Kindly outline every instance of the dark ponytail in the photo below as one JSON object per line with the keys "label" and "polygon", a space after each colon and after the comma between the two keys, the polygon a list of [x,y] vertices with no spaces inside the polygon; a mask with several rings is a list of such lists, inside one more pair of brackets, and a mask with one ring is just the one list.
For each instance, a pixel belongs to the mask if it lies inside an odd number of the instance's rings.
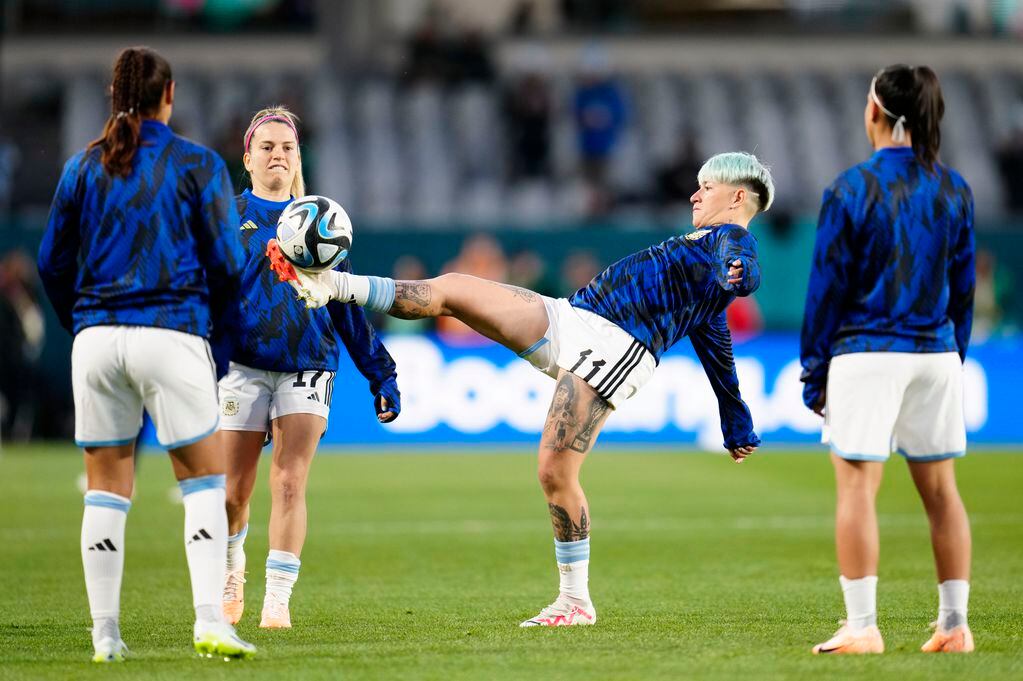
{"label": "dark ponytail", "polygon": [[110,89],[111,95],[111,114],[106,123],[101,137],[90,143],[88,148],[101,147],[101,161],[106,171],[112,175],[127,176],[131,171],[133,158],[138,148],[142,117],[158,112],[167,84],[172,81],[171,69],[168,62],[157,53],[145,47],[132,47],[122,51],[115,61]]}
{"label": "dark ponytail", "polygon": [[[937,160],[941,142],[940,123],[944,113],[944,102],[938,78],[934,71],[926,66],[910,66],[899,64],[880,70],[875,81],[875,93],[885,108],[896,116],[906,116],[905,126],[912,139],[912,147],[918,160],[931,170]],[[888,117],[889,126],[896,122]]]}

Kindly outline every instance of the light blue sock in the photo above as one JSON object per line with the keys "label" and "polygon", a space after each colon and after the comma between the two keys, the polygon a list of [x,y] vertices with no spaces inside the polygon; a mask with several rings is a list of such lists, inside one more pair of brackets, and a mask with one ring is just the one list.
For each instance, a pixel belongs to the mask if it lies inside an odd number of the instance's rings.
{"label": "light blue sock", "polygon": [[588,566],[590,555],[590,538],[569,542],[554,540],[556,559],[558,564],[560,583],[560,593],[582,602],[589,603],[590,599],[588,588]]}
{"label": "light blue sock", "polygon": [[270,549],[266,562],[266,594],[268,598],[272,595],[284,603],[288,603],[291,595],[293,586],[297,580],[301,564],[300,559],[292,553],[278,550]]}
{"label": "light blue sock", "polygon": [[373,311],[384,313],[388,313],[394,303],[395,297],[395,280],[386,277],[366,276],[369,288],[367,298],[364,307]]}

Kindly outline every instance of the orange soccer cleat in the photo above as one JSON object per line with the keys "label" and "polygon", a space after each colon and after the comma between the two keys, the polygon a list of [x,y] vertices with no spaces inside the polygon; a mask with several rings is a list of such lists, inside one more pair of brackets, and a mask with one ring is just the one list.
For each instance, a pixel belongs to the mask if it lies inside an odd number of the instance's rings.
{"label": "orange soccer cleat", "polygon": [[242,616],[244,608],[244,583],[245,585],[244,571],[240,571],[229,572],[226,576],[222,602],[222,608],[225,621],[229,624],[234,625],[238,623]]}
{"label": "orange soccer cleat", "polygon": [[285,258],[276,239],[271,238],[267,244],[266,255],[270,261],[270,268],[277,276],[281,282],[285,282],[298,281],[298,276],[293,265]]}
{"label": "orange soccer cleat", "polygon": [[963,624],[946,631],[939,630],[934,622],[935,631],[929,640],[922,645],[921,651],[926,652],[965,653],[974,652],[974,643],[972,633],[968,626]]}
{"label": "orange soccer cleat", "polygon": [[884,652],[884,643],[876,624],[860,629],[853,629],[843,621],[841,627],[828,641],[815,645],[812,650],[813,654],[875,654]]}

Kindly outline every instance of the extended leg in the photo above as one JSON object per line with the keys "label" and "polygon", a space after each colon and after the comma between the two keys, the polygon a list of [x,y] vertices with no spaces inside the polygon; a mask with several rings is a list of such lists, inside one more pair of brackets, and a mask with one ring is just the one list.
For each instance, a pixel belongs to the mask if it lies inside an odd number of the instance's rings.
{"label": "extended leg", "polygon": [[220,434],[226,454],[226,506],[228,522],[228,530],[223,607],[224,619],[231,624],[236,624],[242,617],[244,610],[244,590],[246,566],[244,543],[247,536],[249,515],[249,504],[257,475],[258,465],[266,433],[255,431],[236,431],[222,430]]}

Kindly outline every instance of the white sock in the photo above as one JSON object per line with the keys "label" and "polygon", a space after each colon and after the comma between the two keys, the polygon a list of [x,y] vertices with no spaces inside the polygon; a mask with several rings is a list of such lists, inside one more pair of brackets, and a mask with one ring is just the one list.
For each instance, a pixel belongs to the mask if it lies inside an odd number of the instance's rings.
{"label": "white sock", "polygon": [[939,607],[938,626],[940,630],[946,631],[967,623],[967,610],[969,594],[969,582],[965,580],[946,580],[938,585],[939,597]]}
{"label": "white sock", "polygon": [[221,605],[225,575],[227,540],[227,519],[225,507],[225,475],[209,475],[179,481],[185,513],[184,534],[186,554],[191,580],[197,622],[218,622],[222,620]]}
{"label": "white sock", "polygon": [[81,549],[85,579],[91,615],[93,619],[93,639],[94,645],[104,638],[109,637],[119,640],[119,603],[124,561],[124,544],[126,517],[131,505],[131,500],[110,492],[91,490],[84,495],[84,509],[81,536]]}
{"label": "white sock", "polygon": [[247,535],[248,525],[247,523],[237,534],[229,536],[227,540],[226,571],[228,573],[240,571],[244,572],[246,565],[246,558],[244,550],[244,543]]}
{"label": "white sock", "polygon": [[269,549],[266,565],[266,598],[268,599],[272,596],[285,603],[289,602],[293,587],[298,578],[301,562],[299,558],[292,553],[278,550]]}
{"label": "white sock", "polygon": [[555,550],[559,573],[560,582],[559,587],[560,594],[587,604],[591,603],[588,587],[588,569],[590,550],[589,537],[581,540],[570,542],[562,542],[555,539]]}
{"label": "white sock", "polygon": [[393,305],[395,297],[395,284],[394,279],[383,277],[356,275],[349,273],[335,273],[333,277],[333,283],[335,290],[333,297],[343,302],[351,302],[377,312],[387,313]]}
{"label": "white sock", "polygon": [[878,580],[878,576],[868,576],[857,579],[850,579],[840,576],[840,582],[843,592],[847,613],[847,625],[853,629],[861,629],[876,624],[876,589]]}

